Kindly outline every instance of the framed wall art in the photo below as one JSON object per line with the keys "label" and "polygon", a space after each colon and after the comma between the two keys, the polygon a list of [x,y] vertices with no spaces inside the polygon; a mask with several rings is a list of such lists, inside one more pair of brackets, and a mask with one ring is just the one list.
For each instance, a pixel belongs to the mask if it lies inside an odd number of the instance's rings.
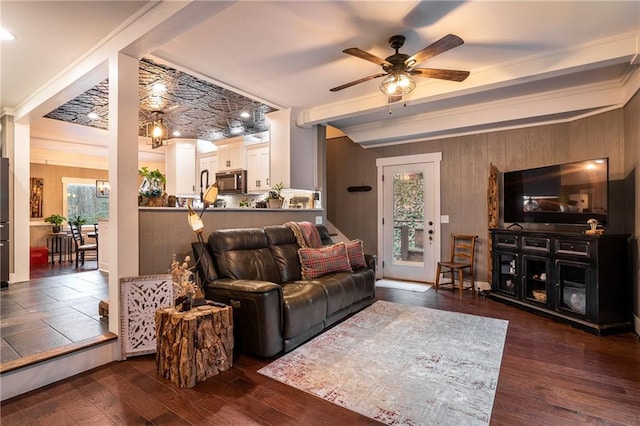
{"label": "framed wall art", "polygon": [[39,218],[43,216],[42,212],[43,206],[43,194],[44,178],[30,178],[30,218]]}

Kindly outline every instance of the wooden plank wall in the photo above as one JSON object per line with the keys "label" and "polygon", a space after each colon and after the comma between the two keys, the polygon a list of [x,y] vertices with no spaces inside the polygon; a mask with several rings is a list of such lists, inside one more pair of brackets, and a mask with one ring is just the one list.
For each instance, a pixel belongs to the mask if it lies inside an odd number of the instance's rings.
{"label": "wooden plank wall", "polygon": [[[174,253],[180,261],[187,255],[192,256],[191,243],[197,241],[197,237],[188,225],[187,216],[187,210],[183,208],[139,208],[139,274],[144,275],[149,275],[166,273],[170,266],[171,257]],[[326,223],[323,210],[299,209],[235,209],[213,208],[205,211],[202,217],[205,228],[203,234],[206,240],[213,230],[224,229],[262,227],[269,225],[281,225],[289,221],[309,221],[315,224],[318,217],[322,218],[322,223]]]}
{"label": "wooden plank wall", "polygon": [[[388,157],[437,152],[442,152],[441,175],[441,214],[449,215],[450,223],[441,225],[442,239],[441,256],[446,257],[449,250],[449,235],[453,232],[473,233],[479,236],[477,256],[477,275],[479,281],[486,281],[487,247],[487,214],[486,197],[490,163],[494,163],[501,172],[543,166],[606,156],[610,158],[610,180],[624,180],[624,125],[623,108],[567,123],[524,128],[366,149],[354,143],[346,136],[327,140],[327,191],[329,203],[327,207],[327,218],[349,238],[363,239],[366,253],[377,253],[377,204],[376,159]],[[366,193],[348,193],[346,188],[352,185],[370,185],[374,189]]]}
{"label": "wooden plank wall", "polygon": [[630,227],[634,227],[635,240],[633,244],[633,258],[635,262],[633,266],[633,280],[636,289],[633,295],[633,311],[635,316],[634,321],[635,332],[640,335],[640,92],[637,92],[630,102],[625,106],[624,111],[625,153],[624,151],[625,165],[625,175],[627,178],[627,189],[625,197],[628,203],[627,214],[625,218]]}

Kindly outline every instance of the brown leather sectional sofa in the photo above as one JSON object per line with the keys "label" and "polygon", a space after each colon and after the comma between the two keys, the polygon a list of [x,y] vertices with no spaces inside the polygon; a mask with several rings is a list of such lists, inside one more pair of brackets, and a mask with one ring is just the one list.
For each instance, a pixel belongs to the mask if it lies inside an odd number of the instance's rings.
{"label": "brown leather sectional sofa", "polygon": [[[283,224],[261,228],[231,229],[213,231],[209,237],[204,251],[199,243],[192,244],[198,271],[204,283],[206,298],[233,306],[235,345],[242,352],[261,357],[270,357],[282,352],[288,352],[343,318],[373,303],[375,290],[375,257],[365,254],[367,266],[348,272],[331,273],[312,280],[302,280],[298,252],[299,246],[292,230]],[[317,225],[324,245],[334,244],[325,226]]]}

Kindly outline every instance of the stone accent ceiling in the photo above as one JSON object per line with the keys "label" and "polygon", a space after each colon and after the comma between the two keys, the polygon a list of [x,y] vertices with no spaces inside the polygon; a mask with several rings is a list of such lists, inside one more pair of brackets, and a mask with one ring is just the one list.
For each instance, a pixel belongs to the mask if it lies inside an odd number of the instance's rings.
{"label": "stone accent ceiling", "polygon": [[[194,138],[212,141],[240,135],[250,135],[268,130],[265,114],[276,109],[162,64],[144,58],[140,60],[139,79],[139,94],[140,98],[139,121],[139,135],[144,137],[146,124],[151,120],[153,111],[161,111],[170,138],[174,131],[180,131],[180,138]],[[44,116],[44,117],[108,130],[108,78],[96,86]],[[92,111],[98,115],[98,119],[92,119],[87,116]],[[239,115],[246,111],[250,116],[245,118]],[[159,88],[160,83],[164,89]]]}

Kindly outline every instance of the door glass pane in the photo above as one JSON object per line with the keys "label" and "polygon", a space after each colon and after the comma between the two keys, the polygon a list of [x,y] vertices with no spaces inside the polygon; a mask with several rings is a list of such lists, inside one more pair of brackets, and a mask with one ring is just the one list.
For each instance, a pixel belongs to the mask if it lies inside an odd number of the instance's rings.
{"label": "door glass pane", "polygon": [[517,281],[517,256],[510,253],[498,253],[497,258],[498,266],[497,270],[499,275],[497,285],[498,286],[497,290],[510,295],[516,295]]}
{"label": "door glass pane", "polygon": [[588,265],[558,262],[557,268],[560,288],[560,297],[559,304],[561,309],[584,315],[586,315],[587,309],[587,301],[586,294],[588,270]]}
{"label": "door glass pane", "polygon": [[423,264],[424,234],[424,174],[420,172],[403,172],[393,174],[393,256],[394,264],[409,262]]}

